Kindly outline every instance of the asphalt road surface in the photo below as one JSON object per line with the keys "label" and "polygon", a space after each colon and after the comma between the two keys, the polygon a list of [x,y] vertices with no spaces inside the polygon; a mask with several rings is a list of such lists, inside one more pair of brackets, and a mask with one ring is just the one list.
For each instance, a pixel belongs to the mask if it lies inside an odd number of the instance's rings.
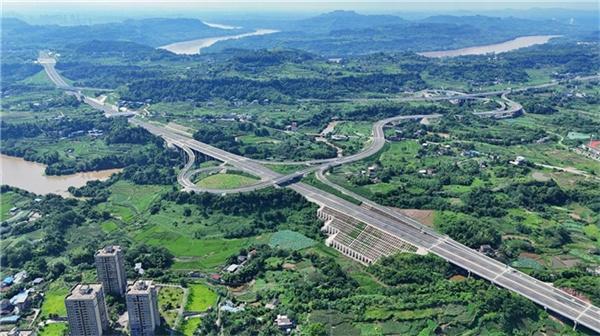
{"label": "asphalt road surface", "polygon": [[[497,285],[518,293],[544,307],[594,331],[600,334],[600,309],[547,283],[542,282],[484,255],[457,242],[446,236],[441,235],[400,214],[389,211],[370,201],[371,209],[364,208],[304,183],[294,183],[287,186],[311,201],[338,211],[370,225],[439,256],[452,263]],[[152,133],[162,137],[168,141],[184,148],[188,148],[227,163],[241,170],[260,177],[266,183],[276,184],[287,181],[289,177],[277,173],[250,159],[236,155],[178,134],[168,129],[135,119],[131,119],[132,124],[143,127]],[[331,166],[356,161],[374,154],[382,147],[385,140],[383,136],[383,126],[397,118],[409,118],[415,116],[399,116],[377,122],[374,126],[373,144],[363,152],[347,157],[337,158],[320,166],[306,168],[323,170]],[[63,81],[54,78],[53,82],[64,89]],[[46,70],[51,78],[57,73]],[[503,94],[506,92],[502,91],[494,94]],[[556,85],[552,83],[546,86]]]}

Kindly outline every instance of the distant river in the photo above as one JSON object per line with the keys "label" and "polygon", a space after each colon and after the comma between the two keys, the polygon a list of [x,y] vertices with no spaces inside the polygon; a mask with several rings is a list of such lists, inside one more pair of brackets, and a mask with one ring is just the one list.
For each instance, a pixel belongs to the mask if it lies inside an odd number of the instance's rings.
{"label": "distant river", "polygon": [[44,174],[46,165],[34,162],[27,161],[21,158],[4,155],[0,154],[0,184],[4,184],[20,188],[41,195],[52,193],[58,194],[66,197],[71,196],[68,192],[68,187],[80,187],[85,185],[87,181],[98,180],[106,180],[113,174],[121,171],[121,169],[111,169],[99,171],[88,172],[57,176],[48,176]]}
{"label": "distant river", "polygon": [[270,34],[278,32],[278,30],[264,29],[258,29],[253,32],[236,35],[206,38],[187,41],[179,42],[159,47],[161,49],[165,49],[177,54],[186,54],[184,55],[199,54],[201,49],[209,47],[218,42],[228,40],[235,39],[239,39],[252,36],[256,36]]}
{"label": "distant river", "polygon": [[419,53],[419,55],[432,58],[451,57],[470,55],[483,55],[493,53],[501,53],[506,52],[539,44],[546,44],[550,39],[561,36],[559,35],[537,35],[535,36],[526,36],[515,38],[515,39],[500,43],[488,45],[478,46],[452,50],[423,52]]}

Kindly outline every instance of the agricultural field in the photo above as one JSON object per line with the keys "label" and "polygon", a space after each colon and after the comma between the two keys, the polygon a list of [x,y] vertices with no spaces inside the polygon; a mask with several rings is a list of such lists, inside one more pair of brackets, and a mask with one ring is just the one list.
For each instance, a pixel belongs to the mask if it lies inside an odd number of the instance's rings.
{"label": "agricultural field", "polygon": [[316,244],[314,240],[307,237],[299,233],[293,231],[287,230],[283,230],[274,233],[271,237],[269,244],[270,246],[275,247],[293,250],[299,250],[307,248],[312,246]]}
{"label": "agricultural field", "polygon": [[156,214],[146,217],[145,224],[141,227],[131,231],[130,235],[138,242],[156,246],[163,246],[176,256],[173,269],[193,269],[212,270],[219,266],[226,258],[241,248],[256,243],[268,241],[268,235],[238,239],[224,239],[221,232],[223,228],[219,228],[220,223],[227,223],[227,227],[242,226],[250,220],[245,218],[216,214],[204,219],[200,216],[192,215],[188,217],[183,215],[184,206],[169,203],[164,205],[164,210]]}
{"label": "agricultural field", "polygon": [[0,221],[4,221],[14,216],[9,212],[13,207],[17,207],[20,205],[24,205],[27,204],[21,201],[23,199],[19,194],[12,192],[7,192],[2,194],[0,201]]}
{"label": "agricultural field", "polygon": [[[599,183],[594,181],[600,172],[600,164],[552,143],[526,143],[507,146],[489,143],[488,137],[501,137],[510,133],[509,128],[518,123],[523,129],[523,136],[527,136],[528,128],[532,126],[519,118],[498,122],[493,130],[483,131],[467,124],[449,129],[449,137],[436,137],[435,134],[445,130],[447,121],[433,124],[428,136],[391,142],[377,155],[360,162],[334,169],[328,176],[330,180],[376,202],[404,209],[448,210],[435,217],[435,223],[454,222],[461,223],[470,222],[483,215],[485,226],[494,227],[487,239],[494,244],[502,244],[501,251],[521,269],[557,269],[584,264],[599,265],[600,260],[596,255],[586,256],[581,251],[592,251],[597,248],[598,215],[593,212],[594,203],[581,204],[578,197],[543,206],[538,202],[534,205],[511,203],[511,199],[519,199],[516,193],[540,183],[545,189],[557,185],[566,193],[581,192],[580,184]],[[484,191],[495,194],[496,202],[505,202],[505,210],[486,214],[477,203],[481,196],[470,196]],[[578,169],[582,175],[557,171],[536,164]],[[560,239],[549,234],[557,228],[564,229],[569,238]],[[516,166],[508,162],[518,156],[525,156],[527,163],[523,166]],[[527,253],[533,255],[539,267],[528,261]],[[409,122],[398,127],[404,129],[412,127]],[[471,244],[477,248],[485,239]],[[436,224],[439,230],[450,230],[446,227]],[[375,166],[374,172],[367,171],[370,166]],[[584,191],[593,198],[596,193]],[[521,142],[522,138],[509,141]],[[544,118],[533,115],[534,119]]]}
{"label": "agricultural field", "polygon": [[[61,91],[57,90],[52,87],[46,87],[40,88],[36,86],[35,90],[28,91],[4,97],[0,106],[0,115],[5,122],[17,123],[38,122],[42,120],[48,120],[66,117],[78,117],[88,115],[98,115],[99,113],[88,106],[84,104],[80,104],[75,102],[73,97],[70,98]],[[34,76],[37,80],[42,78],[39,74]]]}

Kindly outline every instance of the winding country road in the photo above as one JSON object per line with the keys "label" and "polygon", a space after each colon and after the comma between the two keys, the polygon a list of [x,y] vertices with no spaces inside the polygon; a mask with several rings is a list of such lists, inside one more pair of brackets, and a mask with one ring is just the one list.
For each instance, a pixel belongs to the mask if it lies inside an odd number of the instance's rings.
{"label": "winding country road", "polygon": [[[310,201],[334,210],[357,221],[368,224],[388,234],[441,257],[449,262],[497,285],[517,293],[531,300],[544,308],[555,312],[573,321],[576,326],[580,324],[600,334],[600,308],[595,306],[546,283],[527,275],[513,268],[465,246],[420,224],[413,219],[366,200],[364,206],[360,206],[319,189],[294,180],[303,173],[316,170],[322,175],[327,168],[365,158],[379,151],[385,142],[383,128],[385,124],[404,118],[417,118],[413,116],[399,116],[376,122],[373,128],[373,141],[367,149],[360,153],[346,157],[338,158],[309,167],[302,171],[288,175],[282,175],[267,168],[258,162],[191,139],[166,128],[133,118],[129,119],[131,123],[145,128],[152,133],[162,137],[168,142],[199,152],[234,166],[241,170],[257,176],[267,183],[279,186],[285,186],[297,192]],[[341,192],[351,193],[338,186]],[[186,150],[191,159],[195,155]],[[501,92],[497,94],[505,94],[508,92]],[[188,171],[191,166],[186,165]]]}

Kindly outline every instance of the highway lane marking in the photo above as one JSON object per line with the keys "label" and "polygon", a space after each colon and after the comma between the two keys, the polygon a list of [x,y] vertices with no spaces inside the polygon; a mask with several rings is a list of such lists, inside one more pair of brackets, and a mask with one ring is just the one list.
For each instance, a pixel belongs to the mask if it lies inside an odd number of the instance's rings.
{"label": "highway lane marking", "polygon": [[[563,291],[552,286],[542,282],[536,279],[521,272],[517,272],[513,274],[515,274],[529,283],[536,287],[545,291],[550,290],[552,294],[558,295],[564,300],[568,300],[579,305],[584,307],[588,305],[588,303],[577,298]],[[460,246],[461,250],[469,251],[473,256],[477,256],[480,261],[487,261],[485,262],[493,261],[492,265],[493,264],[500,265],[505,268],[507,265],[499,262],[494,259],[481,255],[470,249],[464,246]],[[509,281],[516,282],[507,277],[504,278]],[[445,250],[449,253],[453,253],[447,250]]]}
{"label": "highway lane marking", "polygon": [[[574,308],[569,306],[568,306],[562,303],[555,298],[548,297],[547,295],[543,294],[539,294],[539,295],[544,297],[547,299],[551,300],[551,302],[555,302],[571,310]],[[333,200],[329,198],[323,197],[323,195],[318,195],[321,196],[332,203],[336,204],[345,208],[348,208],[343,204],[342,204],[335,200]],[[467,260],[452,252],[445,249],[444,250],[445,252],[450,254],[463,260]],[[492,259],[488,260],[488,258],[483,259],[479,258],[482,263],[483,261],[483,264],[489,264]],[[362,222],[364,222],[364,220],[355,215],[349,215],[353,218]],[[532,277],[533,282],[529,281],[530,283],[539,288],[541,287],[540,286]],[[229,158],[231,156],[236,163],[240,163],[234,156],[229,153],[227,153]],[[442,237],[442,241],[438,241],[438,243],[430,248],[434,248],[438,246],[441,242],[445,241],[444,237],[443,239]],[[502,270],[504,271],[500,274],[496,275],[497,276],[493,279],[495,280],[506,272],[506,270]],[[468,251],[468,253],[473,254],[475,254],[474,251],[465,248],[464,252],[465,251]],[[412,244],[414,243],[411,243],[402,236],[398,237],[408,243]],[[547,285],[545,285],[541,288],[544,292],[548,290]],[[516,282],[511,279],[507,278],[505,278],[507,282],[508,281],[517,284]],[[562,298],[567,293],[552,293],[555,294],[559,294]],[[210,148],[207,146],[202,146],[203,150],[207,150]],[[455,246],[460,250],[462,250],[463,246],[458,245],[460,246]],[[388,232],[388,234],[392,234],[392,235],[396,236],[399,234],[397,233],[392,233]],[[403,234],[407,234],[406,230],[400,230]],[[390,225],[384,222],[383,222],[383,225],[387,226]],[[473,265],[475,265],[471,262],[468,262],[468,264]],[[479,267],[483,267],[484,265],[478,266],[480,265],[474,264]],[[423,242],[423,239],[419,239],[420,242]],[[577,300],[576,302],[575,300],[574,304],[578,304]],[[495,266],[493,262],[490,263]],[[524,293],[520,294],[526,295],[528,295]],[[409,224],[407,223],[401,223],[404,224]],[[487,278],[487,277],[482,275],[482,276]],[[571,297],[567,295],[567,297],[569,297],[570,298]],[[504,264],[501,265],[505,266]],[[521,276],[520,273],[519,276]]]}
{"label": "highway lane marking", "polygon": [[575,320],[576,321],[577,321],[586,313],[588,309],[591,309],[589,308],[593,306],[592,305],[588,305],[577,317]]}
{"label": "highway lane marking", "polygon": [[[550,289],[551,294],[555,294],[554,287],[545,284],[544,287],[540,287],[535,280],[532,284],[530,280],[526,283],[531,284],[541,289],[543,293],[538,292],[537,295],[547,300],[551,304],[545,304],[541,298],[527,293],[532,290],[525,285],[523,285],[509,278],[504,277],[505,281],[515,284],[512,286],[504,284],[509,289],[512,287],[512,290],[526,297],[535,302],[544,306],[551,306],[552,309],[573,319],[574,315],[572,311],[577,312],[577,307],[574,307],[562,302],[555,297],[549,296],[545,293]],[[485,269],[485,265],[480,265],[450,251],[442,249],[442,251],[455,257],[461,260],[464,260],[463,265],[470,265],[471,270],[489,281],[491,277],[487,276],[481,269]],[[561,312],[559,311],[560,307],[563,307]],[[339,203],[339,202],[331,200],[335,203]],[[474,255],[474,251],[469,251]],[[572,303],[577,305],[577,301]],[[505,268],[502,273],[506,272]],[[464,268],[469,269],[463,266],[461,266]],[[356,219],[356,217],[350,216]],[[563,291],[562,294],[566,294]],[[494,273],[498,273],[493,271],[492,271]]]}
{"label": "highway lane marking", "polygon": [[[499,268],[503,268],[508,266],[492,258],[490,258],[480,254],[473,250],[461,244],[452,244],[452,246],[456,248],[478,257],[480,261],[481,260],[485,260],[489,264],[495,265]],[[554,287],[550,287],[553,289],[553,293],[562,296],[564,299],[565,295],[571,301],[575,300],[578,304],[585,307],[588,303],[573,296],[561,290]],[[534,285],[539,288],[547,288],[548,285],[528,275],[521,272],[514,273],[522,278],[524,278]]]}
{"label": "highway lane marking", "polygon": [[[394,236],[397,236],[398,234],[403,235],[407,234],[407,231],[395,226],[387,223],[388,221],[386,220],[382,220],[378,218],[373,218],[373,216],[365,215],[368,217],[370,217],[378,221],[380,225],[387,228],[390,227],[394,228],[395,227],[397,231],[396,233],[390,233],[388,230],[384,229],[383,230]],[[489,259],[494,260],[490,258],[482,258],[478,255],[479,262],[481,262],[485,264],[490,264],[494,265],[494,262],[490,263],[487,259]],[[560,291],[558,293],[554,292],[553,294],[557,294],[561,295],[561,297],[565,295],[571,300],[573,300],[570,295],[564,292]],[[457,257],[460,259],[467,260],[447,250],[442,250]],[[532,278],[531,278],[533,281],[533,285],[540,288],[540,285],[538,284],[536,279]],[[322,195],[311,192],[308,188],[304,188],[305,192],[307,191],[312,195],[317,195],[322,196]],[[544,287],[541,287],[544,291],[547,290],[548,285],[544,284],[543,283]],[[554,83],[542,85],[539,87],[549,86],[557,83],[558,82]],[[469,251],[469,254],[476,255],[477,257],[477,254],[472,251]],[[323,197],[323,199],[331,201],[333,200],[330,198]],[[516,282],[508,278],[506,278],[507,281],[516,283]],[[342,160],[341,163],[345,163],[349,161],[347,160]],[[338,205],[343,206],[343,205],[336,201],[332,203],[337,203]],[[557,301],[559,304],[564,306],[564,304],[559,301]],[[424,242],[426,241],[422,239],[418,239],[419,241]],[[577,304],[579,304],[578,300],[573,301]],[[350,207],[343,207],[347,209],[353,209]],[[353,218],[358,219],[358,217],[354,215]],[[265,171],[261,170],[260,173],[265,173]],[[365,220],[359,219],[360,221],[365,222]],[[459,251],[464,249],[461,248],[457,248],[459,249]],[[518,277],[522,277],[520,273]],[[527,276],[525,280],[529,280]],[[587,306],[586,311],[590,308],[588,307]],[[546,297],[545,295],[541,294],[542,296]],[[408,223],[401,223],[404,224],[410,224]],[[520,88],[521,91],[524,88]],[[473,263],[469,262],[467,263],[471,264]],[[558,300],[556,299],[550,299],[553,300]],[[569,309],[573,309],[571,308],[569,307]],[[525,295],[524,293],[521,294]],[[246,169],[248,169],[247,166]],[[595,76],[590,76],[593,77]],[[231,153],[226,153],[229,154]],[[381,216],[376,216],[379,217]],[[482,267],[484,266],[479,266]]]}
{"label": "highway lane marking", "polygon": [[493,282],[495,282],[495,280],[501,276],[502,276],[507,272],[510,270],[508,268],[504,270],[493,279]]}
{"label": "highway lane marking", "polygon": [[446,242],[446,237],[442,237],[444,238],[437,239],[439,240],[433,245],[429,248],[426,250],[430,251],[434,248],[440,245],[441,244]]}
{"label": "highway lane marking", "polygon": [[[492,282],[495,282],[487,276],[482,274],[486,272],[478,271],[474,271],[479,267],[483,267],[483,265],[478,265],[463,257],[452,252],[451,251],[443,250],[446,253],[463,260],[468,264],[472,265],[476,265],[477,267],[471,266],[471,271],[476,273],[480,276],[487,279]],[[577,309],[571,306],[569,306],[555,298],[539,292],[536,292],[536,294],[543,297],[547,299],[552,303],[554,303],[564,307],[568,310],[572,310],[577,311]],[[514,283],[517,286],[512,288],[518,288],[523,287],[527,289],[527,286],[524,286],[513,280],[509,278],[505,277],[504,278],[506,281]],[[528,298],[529,294],[525,294],[526,291],[519,289],[519,291],[514,289],[512,290]],[[530,297],[533,302],[537,301],[544,306],[548,306],[548,304],[543,304],[540,300],[536,298]],[[547,285],[546,286],[551,288],[541,288],[545,291],[555,289],[554,287]]]}
{"label": "highway lane marking", "polygon": [[[557,294],[553,291],[555,288],[545,284],[542,288],[532,277],[533,281],[526,279],[529,284],[541,289],[543,293],[535,293],[538,295],[548,300],[553,309],[558,309],[555,307],[564,307],[564,314],[568,314],[571,319],[573,315],[572,311],[577,312],[577,308],[566,304],[551,296],[545,293],[550,290],[551,294]],[[485,269],[485,264],[489,263],[486,259],[492,259],[486,257],[482,260],[481,258],[478,259],[484,263],[484,265],[480,265],[467,259],[448,250],[442,248],[442,251],[464,261],[462,265],[470,265],[470,270],[491,281],[491,276],[487,276],[481,269]],[[531,289],[509,278],[504,277],[505,281],[515,284],[512,287],[514,291],[524,296],[529,298],[533,301],[543,305],[549,306],[548,304],[544,304],[540,298],[535,298],[534,296],[527,293],[527,289],[531,290]],[[396,237],[410,244],[415,244],[397,236]],[[354,216],[349,215],[353,218],[363,222],[365,221]],[[478,255],[477,253],[469,249],[470,254],[474,255]],[[501,264],[505,267],[502,272],[503,275],[507,270],[505,264]],[[340,204],[337,201],[329,199],[333,203]],[[487,270],[492,272],[497,276],[497,271]],[[562,296],[567,293],[561,292]],[[576,301],[572,304],[578,305]],[[508,285],[508,289],[512,286]],[[342,203],[340,205],[345,207]],[[463,266],[463,268],[469,269],[467,268]],[[440,254],[439,252],[435,254]]]}

